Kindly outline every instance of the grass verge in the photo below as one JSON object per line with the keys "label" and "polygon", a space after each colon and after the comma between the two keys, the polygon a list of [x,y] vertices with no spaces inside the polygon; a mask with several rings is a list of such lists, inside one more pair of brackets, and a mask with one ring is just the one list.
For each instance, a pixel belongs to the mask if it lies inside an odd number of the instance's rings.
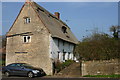
{"label": "grass verge", "polygon": [[98,77],[111,78],[120,78],[120,75],[86,75],[82,77]]}

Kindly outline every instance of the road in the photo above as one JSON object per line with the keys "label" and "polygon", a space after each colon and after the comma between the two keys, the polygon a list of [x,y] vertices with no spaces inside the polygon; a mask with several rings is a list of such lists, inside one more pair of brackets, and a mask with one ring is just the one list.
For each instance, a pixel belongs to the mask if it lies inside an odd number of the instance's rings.
{"label": "road", "polygon": [[120,79],[114,78],[81,78],[83,77],[79,78],[61,78],[47,77],[38,77],[34,78],[20,77],[8,77],[10,78],[5,77],[1,79],[4,80],[120,80]]}

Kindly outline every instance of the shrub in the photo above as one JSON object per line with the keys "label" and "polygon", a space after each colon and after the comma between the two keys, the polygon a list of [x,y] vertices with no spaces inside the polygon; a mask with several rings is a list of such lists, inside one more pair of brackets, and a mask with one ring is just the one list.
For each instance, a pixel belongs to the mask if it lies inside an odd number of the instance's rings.
{"label": "shrub", "polygon": [[73,63],[75,61],[71,60],[68,60],[64,62],[57,61],[55,64],[55,70],[57,70],[57,72],[58,72],[65,68],[66,67],[67,67]]}
{"label": "shrub", "polygon": [[62,63],[62,67],[64,68],[67,67],[75,61],[71,60],[67,60],[66,62]]}

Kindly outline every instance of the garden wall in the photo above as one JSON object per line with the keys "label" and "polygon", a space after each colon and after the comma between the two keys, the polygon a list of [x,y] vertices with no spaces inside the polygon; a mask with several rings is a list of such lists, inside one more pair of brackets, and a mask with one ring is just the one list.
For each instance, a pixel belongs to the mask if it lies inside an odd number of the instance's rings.
{"label": "garden wall", "polygon": [[82,72],[82,76],[87,75],[109,75],[116,74],[120,74],[120,60],[116,59],[112,60],[108,60],[94,61],[82,61],[82,68],[81,66]]}

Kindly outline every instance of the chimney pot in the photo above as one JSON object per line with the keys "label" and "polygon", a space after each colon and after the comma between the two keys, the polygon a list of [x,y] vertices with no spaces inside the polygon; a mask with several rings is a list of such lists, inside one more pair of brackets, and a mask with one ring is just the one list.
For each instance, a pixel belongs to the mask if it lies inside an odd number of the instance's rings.
{"label": "chimney pot", "polygon": [[58,12],[53,13],[55,14],[56,18],[60,19],[60,13]]}

